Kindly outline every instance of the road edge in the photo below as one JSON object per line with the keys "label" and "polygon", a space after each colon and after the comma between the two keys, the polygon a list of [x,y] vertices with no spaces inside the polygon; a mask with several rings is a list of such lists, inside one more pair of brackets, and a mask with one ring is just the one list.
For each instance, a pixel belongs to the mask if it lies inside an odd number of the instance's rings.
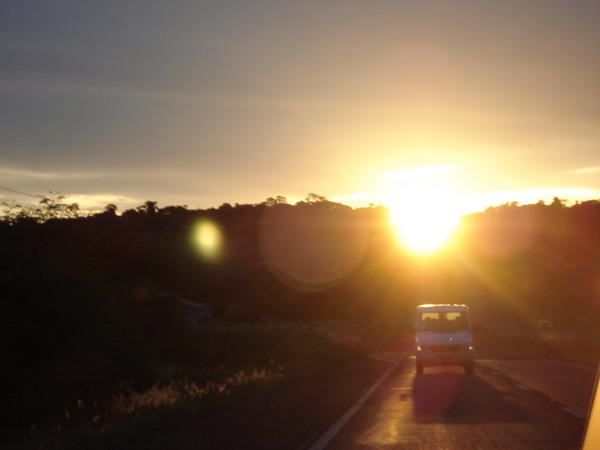
{"label": "road edge", "polygon": [[[396,362],[390,363],[393,365],[387,369],[382,376],[381,376],[353,403],[351,407],[347,410],[322,434],[321,434],[313,444],[307,447],[308,450],[324,450],[327,446],[354,415],[361,409],[371,396],[379,387],[400,365],[406,361],[411,352],[411,349],[406,349],[401,355]],[[301,448],[305,448],[303,445]]]}

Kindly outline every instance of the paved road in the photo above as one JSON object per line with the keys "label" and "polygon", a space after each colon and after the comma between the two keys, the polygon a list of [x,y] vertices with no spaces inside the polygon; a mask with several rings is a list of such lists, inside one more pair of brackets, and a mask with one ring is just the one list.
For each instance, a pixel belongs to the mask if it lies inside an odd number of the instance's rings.
{"label": "paved road", "polygon": [[521,388],[530,388],[540,392],[583,417],[587,414],[596,376],[596,369],[576,364],[538,358],[504,352],[490,352],[486,357],[479,360],[479,364],[491,368],[508,376],[518,383]]}
{"label": "paved road", "polygon": [[587,409],[585,395],[591,393],[594,375],[592,370],[531,358],[497,352],[483,352],[478,355],[475,375],[467,375],[459,368],[427,368],[423,376],[415,375],[414,356],[399,366],[378,388],[328,444],[327,449],[403,448],[410,449],[562,449],[579,448],[585,421],[577,413]]}

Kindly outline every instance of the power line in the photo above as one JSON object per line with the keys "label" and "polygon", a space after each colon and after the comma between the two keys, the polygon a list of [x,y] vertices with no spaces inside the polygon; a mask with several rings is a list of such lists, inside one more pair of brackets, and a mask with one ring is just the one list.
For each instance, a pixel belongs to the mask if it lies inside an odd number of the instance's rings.
{"label": "power line", "polygon": [[25,192],[10,188],[2,186],[0,186],[0,189],[22,195],[34,198],[43,198],[43,196],[38,194],[39,195],[30,194]]}

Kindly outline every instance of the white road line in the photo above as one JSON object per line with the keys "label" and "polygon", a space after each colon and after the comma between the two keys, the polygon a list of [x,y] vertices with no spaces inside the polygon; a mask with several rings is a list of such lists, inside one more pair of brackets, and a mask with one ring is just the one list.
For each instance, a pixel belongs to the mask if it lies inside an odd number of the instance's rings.
{"label": "white road line", "polygon": [[407,350],[400,359],[391,366],[366,392],[318,439],[308,450],[323,450],[342,428],[366,402],[369,398],[386,378],[396,369],[402,360],[406,359],[409,353]]}
{"label": "white road line", "polygon": [[532,389],[524,385],[519,383],[515,383],[515,386],[523,390],[531,391],[530,390]]}
{"label": "white road line", "polygon": [[579,418],[584,419],[587,417],[586,415],[574,410],[569,408],[565,406],[562,406],[561,409],[574,416]]}

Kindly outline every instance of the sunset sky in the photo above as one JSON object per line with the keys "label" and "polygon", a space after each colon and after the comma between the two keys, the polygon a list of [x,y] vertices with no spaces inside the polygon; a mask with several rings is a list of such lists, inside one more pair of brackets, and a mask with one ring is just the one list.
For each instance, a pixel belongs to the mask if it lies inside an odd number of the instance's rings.
{"label": "sunset sky", "polygon": [[[295,201],[312,192],[355,205],[374,203],[392,204],[412,195],[424,200],[449,195],[464,212],[511,200],[531,202],[556,196],[573,200],[600,197],[600,1],[487,1],[176,1],[44,1],[2,0],[0,6],[0,186],[30,193],[62,192],[85,207],[101,207],[113,201],[123,209],[150,200],[193,207],[217,206],[224,202],[258,202],[279,194]],[[12,192],[0,190],[0,197],[27,200]]]}

